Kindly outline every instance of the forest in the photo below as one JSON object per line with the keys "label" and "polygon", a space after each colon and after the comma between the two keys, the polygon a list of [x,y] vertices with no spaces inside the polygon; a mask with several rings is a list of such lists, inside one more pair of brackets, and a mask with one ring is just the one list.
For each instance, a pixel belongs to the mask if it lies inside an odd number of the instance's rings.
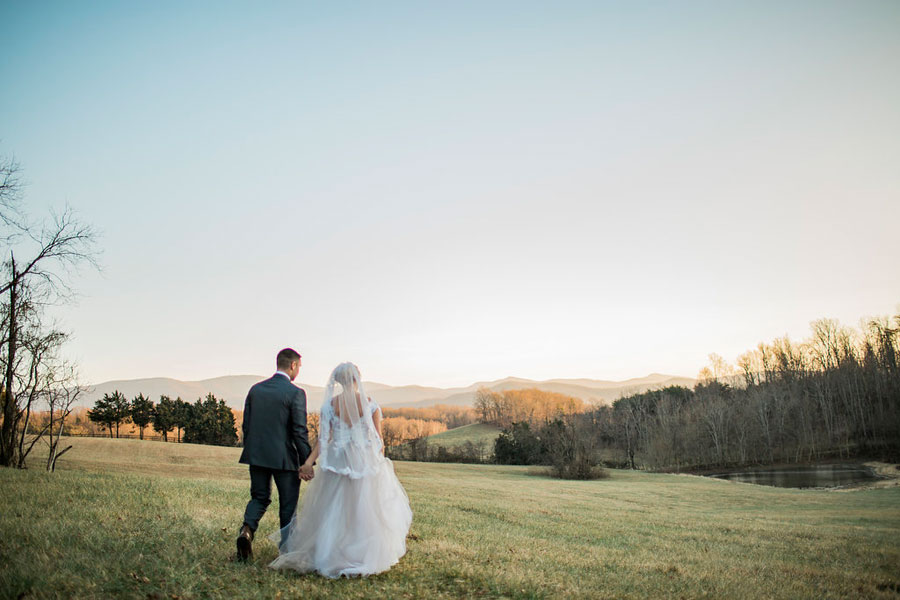
{"label": "forest", "polygon": [[710,355],[710,365],[702,370],[695,388],[671,387],[625,396],[606,406],[595,406],[566,413],[558,407],[550,414],[526,413],[514,408],[500,415],[485,409],[479,411],[480,419],[506,427],[494,446],[494,461],[511,464],[600,464],[636,468],[677,471],[861,457],[895,461],[900,458],[900,315],[867,320],[858,331],[827,318],[812,322],[810,338],[796,343],[785,336],[743,353],[732,366],[716,354]]}
{"label": "forest", "polygon": [[674,469],[735,465],[809,462],[825,458],[866,456],[896,459],[900,445],[900,316],[867,320],[861,330],[854,330],[828,318],[813,322],[811,337],[798,343],[784,336],[742,354],[733,367],[714,354],[694,389],[671,388],[620,398],[610,407],[599,408],[586,418],[597,424],[596,431],[602,440],[621,449],[630,467]]}

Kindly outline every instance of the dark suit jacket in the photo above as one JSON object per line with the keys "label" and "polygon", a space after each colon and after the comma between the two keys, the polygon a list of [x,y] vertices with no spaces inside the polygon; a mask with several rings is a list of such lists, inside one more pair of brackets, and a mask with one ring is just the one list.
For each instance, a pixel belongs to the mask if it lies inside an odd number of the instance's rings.
{"label": "dark suit jacket", "polygon": [[241,463],[278,470],[297,470],[310,454],[311,450],[308,440],[307,426],[306,395],[304,390],[295,386],[284,376],[277,374],[271,378],[256,384],[250,390],[245,402],[242,427],[243,435],[243,449],[240,459]]}

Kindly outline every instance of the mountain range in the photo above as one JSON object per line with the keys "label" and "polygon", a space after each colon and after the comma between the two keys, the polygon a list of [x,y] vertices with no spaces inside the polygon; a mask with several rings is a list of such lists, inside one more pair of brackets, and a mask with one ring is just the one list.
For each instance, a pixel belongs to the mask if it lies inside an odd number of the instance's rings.
{"label": "mountain range", "polygon": [[[481,387],[500,392],[513,389],[535,388],[579,398],[587,402],[608,404],[624,395],[674,385],[693,387],[696,380],[684,377],[654,373],[645,377],[616,381],[585,379],[554,379],[542,381],[511,377],[498,380],[477,382],[465,387],[443,388],[413,385],[392,386],[375,382],[365,382],[367,393],[385,407],[426,407],[438,404],[469,406],[473,404],[476,391]],[[117,390],[130,399],[142,392],[156,402],[161,394],[192,402],[211,393],[235,409],[242,410],[247,391],[254,384],[267,377],[257,375],[232,375],[197,381],[182,381],[170,378],[152,378],[109,381],[91,386],[78,404],[91,407],[96,400]],[[299,386],[306,390],[309,410],[318,410],[322,404],[323,387],[298,382]]]}

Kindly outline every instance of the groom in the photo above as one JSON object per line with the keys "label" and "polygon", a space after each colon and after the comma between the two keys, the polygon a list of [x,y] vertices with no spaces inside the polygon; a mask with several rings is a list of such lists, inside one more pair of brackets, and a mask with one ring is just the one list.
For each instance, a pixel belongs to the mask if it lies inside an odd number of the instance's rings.
{"label": "groom", "polygon": [[250,390],[246,399],[243,416],[243,451],[238,462],[249,464],[251,499],[247,505],[242,526],[237,541],[238,560],[247,560],[252,554],[252,542],[261,517],[270,503],[272,478],[278,490],[280,508],[279,513],[281,529],[288,525],[295,511],[298,501],[301,475],[306,480],[311,478],[309,472],[299,470],[311,451],[307,436],[306,394],[304,390],[292,384],[301,367],[301,355],[287,347],[279,352],[276,359],[277,371],[271,378],[256,384]]}

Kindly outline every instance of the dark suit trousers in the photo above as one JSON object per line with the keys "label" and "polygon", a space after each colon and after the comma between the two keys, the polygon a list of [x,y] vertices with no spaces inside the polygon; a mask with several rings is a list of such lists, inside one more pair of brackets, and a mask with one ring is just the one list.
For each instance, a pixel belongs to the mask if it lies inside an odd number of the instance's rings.
{"label": "dark suit trousers", "polygon": [[280,527],[283,528],[289,524],[297,506],[299,496],[300,480],[298,470],[277,470],[251,465],[249,469],[251,482],[251,499],[247,505],[243,522],[255,532],[262,517],[271,501],[271,483],[274,478],[278,492],[280,509],[279,508]]}

